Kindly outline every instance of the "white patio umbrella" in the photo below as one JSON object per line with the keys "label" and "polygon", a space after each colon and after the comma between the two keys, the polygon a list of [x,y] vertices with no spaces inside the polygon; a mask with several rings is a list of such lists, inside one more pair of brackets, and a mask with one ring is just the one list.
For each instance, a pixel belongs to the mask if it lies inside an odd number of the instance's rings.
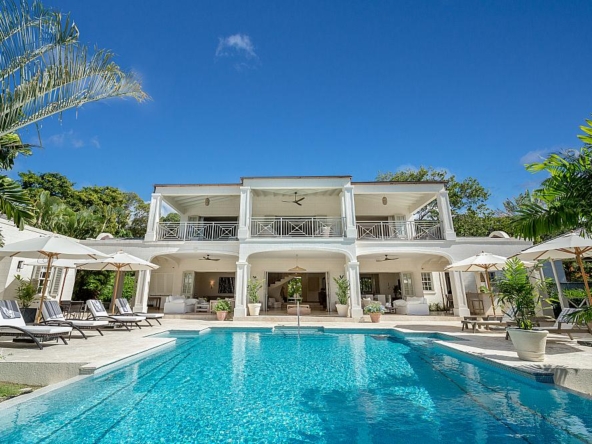
{"label": "white patio umbrella", "polygon": [[94,259],[105,256],[103,253],[81,244],[76,241],[66,238],[55,236],[46,236],[12,243],[0,248],[0,256],[19,257],[33,259],[47,259],[47,276],[43,284],[41,295],[40,304],[36,316],[36,322],[40,322],[41,313],[41,309],[43,305],[52,267],[52,261],[59,259]]}
{"label": "white patio umbrella", "polygon": [[485,272],[486,282],[488,290],[490,290],[490,297],[493,309],[494,315],[496,314],[495,307],[489,276],[489,271],[497,271],[501,270],[505,267],[507,259],[506,257],[494,255],[490,253],[483,252],[452,264],[444,268],[448,271],[479,272]]}
{"label": "white patio umbrella", "polygon": [[587,276],[585,272],[582,257],[592,257],[592,239],[586,237],[582,237],[579,233],[571,233],[563,235],[529,248],[514,256],[524,260],[543,260],[548,259],[557,260],[576,259],[582,275],[585,289],[589,303],[592,307],[592,298],[588,282]]}
{"label": "white patio umbrella", "polygon": [[153,270],[159,268],[159,266],[124,252],[122,250],[92,262],[82,263],[77,263],[77,269],[104,271],[116,271],[116,274],[113,294],[111,306],[112,314],[115,310],[115,303],[120,276],[121,271],[134,271]]}

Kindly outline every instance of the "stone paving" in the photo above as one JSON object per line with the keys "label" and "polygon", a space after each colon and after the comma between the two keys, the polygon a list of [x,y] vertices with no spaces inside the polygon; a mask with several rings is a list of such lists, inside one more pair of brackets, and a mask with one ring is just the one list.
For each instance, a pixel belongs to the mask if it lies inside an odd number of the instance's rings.
{"label": "stone paving", "polygon": [[[124,330],[106,331],[103,338],[95,332],[88,332],[89,340],[74,336],[68,345],[51,342],[45,343],[42,351],[31,344],[14,344],[7,338],[0,342],[0,380],[37,385],[53,384],[83,374],[89,374],[151,350],[174,343],[174,339],[153,337],[157,334],[170,330],[199,330],[211,327],[271,327],[277,325],[297,325],[286,320],[267,320],[263,316],[256,321],[219,322],[215,321],[178,319],[163,319],[163,326],[146,327],[128,332]],[[499,366],[511,367],[525,372],[542,371],[553,373],[556,384],[588,395],[592,395],[592,347],[578,345],[577,339],[592,340],[592,336],[587,333],[575,333],[573,342],[566,336],[550,334],[548,338],[546,360],[540,363],[533,363],[519,360],[510,341],[505,341],[505,331],[478,330],[474,333],[461,330],[460,320],[428,320],[386,316],[379,324],[330,321],[324,324],[327,328],[396,328],[402,331],[419,332],[442,332],[464,340],[440,342],[442,346],[451,348],[463,353],[468,353],[495,362]],[[308,322],[304,319],[302,325],[323,326],[322,322]]]}

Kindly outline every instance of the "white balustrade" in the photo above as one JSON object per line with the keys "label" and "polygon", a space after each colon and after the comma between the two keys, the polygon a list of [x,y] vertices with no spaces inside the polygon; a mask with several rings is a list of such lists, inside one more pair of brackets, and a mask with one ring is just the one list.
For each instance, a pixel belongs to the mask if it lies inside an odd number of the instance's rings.
{"label": "white balustrade", "polygon": [[232,222],[159,222],[157,229],[157,240],[210,241],[215,241],[236,240],[238,223]]}
{"label": "white balustrade", "polygon": [[374,222],[370,221],[357,223],[357,235],[358,239],[367,240],[443,240],[441,225],[439,221],[410,221],[412,222],[378,221]]}

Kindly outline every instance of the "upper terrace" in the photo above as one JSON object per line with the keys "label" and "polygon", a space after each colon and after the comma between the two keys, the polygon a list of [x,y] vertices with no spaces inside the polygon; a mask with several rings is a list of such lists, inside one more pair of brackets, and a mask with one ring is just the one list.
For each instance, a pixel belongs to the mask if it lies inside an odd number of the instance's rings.
{"label": "upper terrace", "polygon": [[[450,238],[453,233],[447,197],[443,182],[422,182],[418,183],[352,182],[350,176],[330,176],[326,177],[292,177],[242,178],[241,184],[195,185],[155,185],[146,240],[208,241],[233,240],[253,238],[289,239],[298,238],[357,238],[363,240],[429,240]],[[419,221],[416,216],[417,212],[433,201],[437,202],[441,216],[439,221]],[[165,205],[180,215],[180,222],[161,222],[161,215]]]}

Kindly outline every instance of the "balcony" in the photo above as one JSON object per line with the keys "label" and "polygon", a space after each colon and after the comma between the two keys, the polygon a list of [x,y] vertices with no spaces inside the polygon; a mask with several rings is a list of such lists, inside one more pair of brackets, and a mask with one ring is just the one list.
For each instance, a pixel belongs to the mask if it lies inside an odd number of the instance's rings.
{"label": "balcony", "polygon": [[238,223],[234,222],[194,222],[162,223],[158,223],[156,239],[160,241],[221,241],[236,240]]}
{"label": "balcony", "polygon": [[357,223],[357,238],[361,240],[442,240],[443,238],[440,222],[436,221],[389,222],[381,221],[373,222],[370,221]]}
{"label": "balcony", "polygon": [[344,223],[343,218],[339,217],[330,218],[324,217],[253,217],[251,220],[251,237],[262,238],[332,238],[344,236]]}

